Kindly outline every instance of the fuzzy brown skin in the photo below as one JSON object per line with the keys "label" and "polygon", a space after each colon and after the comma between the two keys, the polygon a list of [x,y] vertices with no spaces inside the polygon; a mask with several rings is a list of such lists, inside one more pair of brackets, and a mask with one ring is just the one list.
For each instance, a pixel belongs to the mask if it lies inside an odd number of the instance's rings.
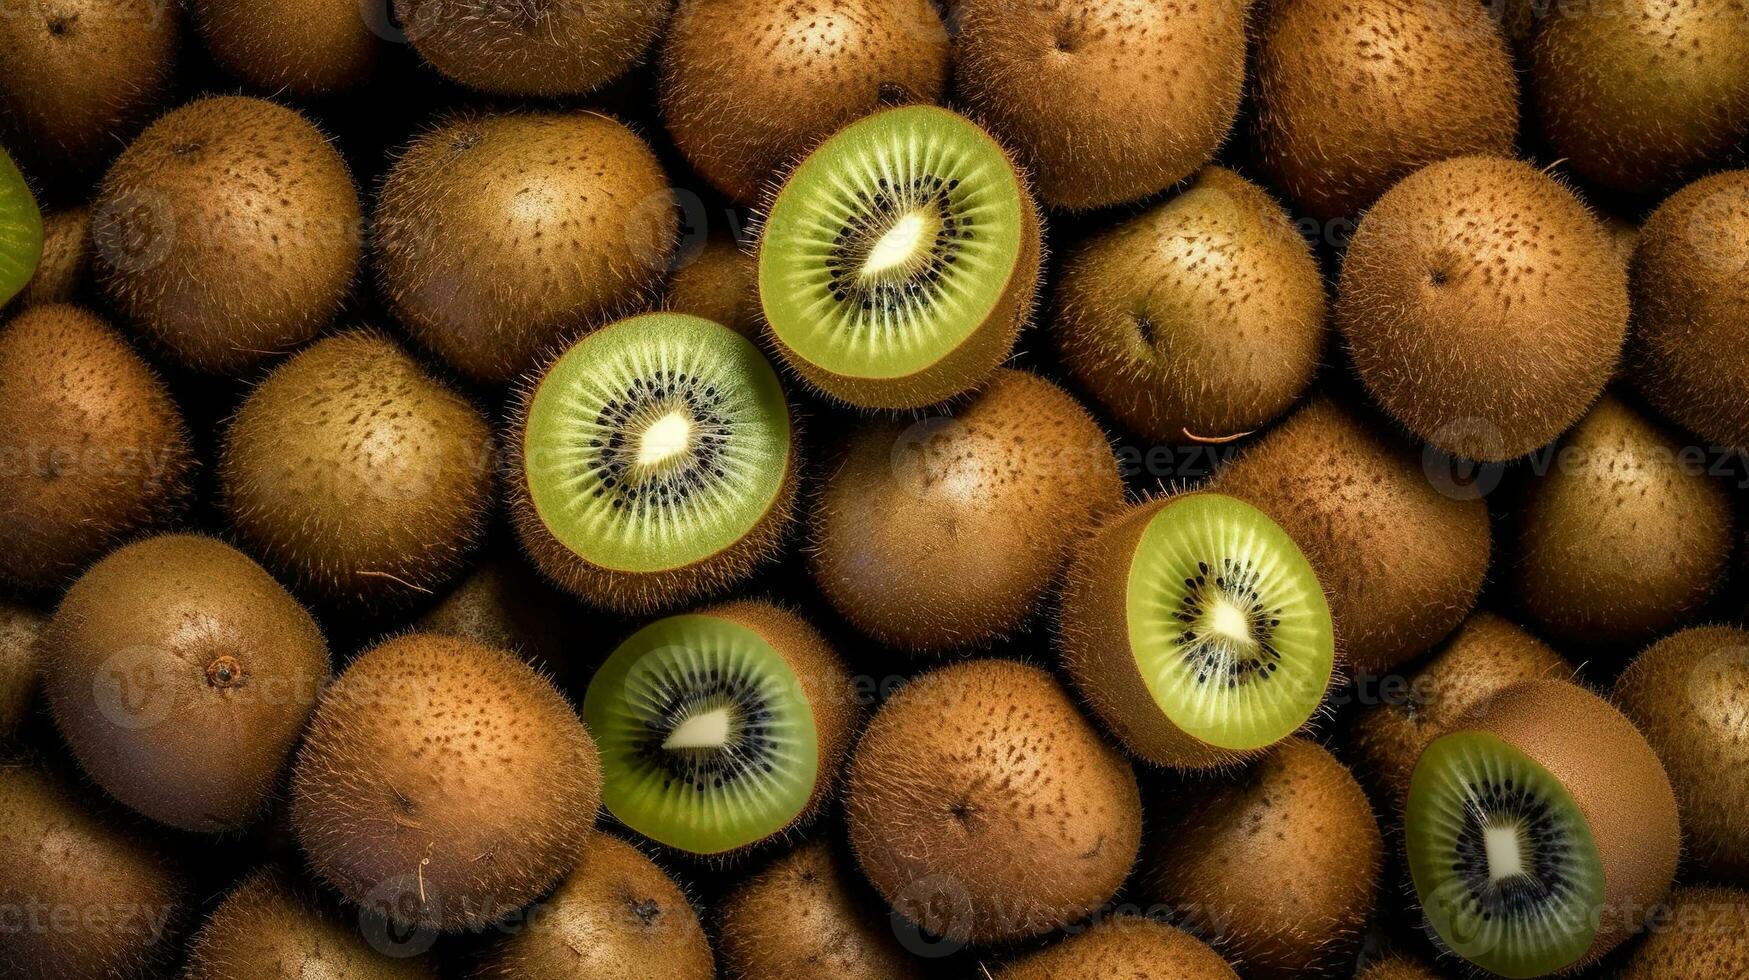
{"label": "fuzzy brown skin", "polygon": [[583,95],[612,81],[639,61],[662,30],[669,14],[670,0],[392,0],[396,21],[404,26],[410,43],[437,71],[465,85],[489,93],[520,96]]}
{"label": "fuzzy brown skin", "polygon": [[1642,731],[1663,762],[1682,810],[1688,862],[1716,877],[1749,880],[1749,766],[1749,729],[1744,728],[1749,706],[1749,631],[1727,626],[1705,626],[1683,630],[1650,646],[1617,681],[1613,698]]}
{"label": "fuzzy brown skin", "polygon": [[1373,963],[1356,975],[1356,980],[1444,980],[1443,975],[1422,963],[1404,956],[1394,956],[1388,959]]}
{"label": "fuzzy brown skin", "polygon": [[0,961],[0,975],[10,980],[148,980],[159,975],[178,952],[180,933],[192,906],[183,873],[143,837],[99,814],[102,809],[55,777],[23,762],[0,765],[0,906],[20,912],[3,935],[6,954]]}
{"label": "fuzzy brown skin", "polygon": [[1107,921],[1073,935],[1054,946],[1005,966],[991,975],[994,980],[1202,980],[1238,980],[1238,975],[1218,953],[1196,938],[1172,926],[1146,919]]}
{"label": "fuzzy brown skin", "polygon": [[1310,383],[1324,350],[1327,308],[1322,275],[1309,247],[1268,192],[1228,170],[1211,166],[1183,193],[1093,238],[1068,259],[1056,287],[1055,339],[1073,375],[1130,429],[1157,442],[1186,443],[1193,436],[1220,437],[1256,430],[1288,410]]}
{"label": "fuzzy brown skin", "polygon": [[1734,541],[1732,503],[1727,484],[1709,475],[1706,457],[1696,450],[1687,455],[1676,438],[1620,400],[1607,396],[1561,443],[1552,468],[1530,485],[1520,516],[1514,575],[1518,599],[1546,634],[1575,647],[1633,646],[1670,628],[1711,597],[1725,576]]}
{"label": "fuzzy brown skin", "polygon": [[895,911],[932,932],[951,940],[990,944],[1040,935],[1090,914],[1113,896],[1134,863],[1140,844],[1141,804],[1135,776],[1126,760],[1078,713],[1067,693],[1044,671],[1008,661],[976,660],[941,668],[913,680],[887,701],[871,722],[850,761],[846,805],[849,838],[865,874]]}
{"label": "fuzzy brown skin", "polygon": [[193,19],[211,54],[229,73],[258,88],[307,96],[328,94],[356,86],[369,77],[380,54],[381,40],[368,23],[357,0],[192,0]]}
{"label": "fuzzy brown skin", "polygon": [[48,305],[26,309],[0,330],[0,453],[14,462],[0,471],[0,580],[31,588],[45,588],[64,580],[123,536],[173,520],[185,498],[194,462],[179,410],[150,368],[106,323],[84,310],[70,305]]}
{"label": "fuzzy brown skin", "polygon": [[1499,26],[1477,0],[1268,0],[1259,7],[1256,62],[1257,137],[1261,165],[1298,208],[1320,219],[1355,218],[1397,181],[1430,162],[1470,154],[1513,155],[1519,124],[1518,87],[1508,46]]}
{"label": "fuzzy brown skin", "polygon": [[1524,162],[1491,157],[1466,157],[1433,164],[1394,186],[1363,219],[1344,258],[1336,314],[1362,382],[1391,415],[1419,437],[1457,456],[1488,461],[1512,460],[1548,443],[1584,415],[1613,373],[1625,337],[1629,307],[1626,275],[1609,234],[1571,190]]}
{"label": "fuzzy brown skin", "polygon": [[119,142],[132,136],[168,94],[181,33],[180,6],[151,0],[43,0],[14,5],[0,21],[0,50],[7,51],[7,70],[0,80],[0,132],[9,151],[23,154],[21,161],[41,178],[59,178],[62,167],[86,175],[114,154]]}
{"label": "fuzzy brown skin", "polygon": [[330,669],[328,649],[315,620],[268,573],[244,554],[213,538],[170,534],[140,541],[112,552],[83,574],[66,593],[41,641],[40,656],[44,690],[58,726],[85,771],[112,796],[145,815],[173,827],[200,832],[237,831],[266,813]]}
{"label": "fuzzy brown skin", "polygon": [[389,339],[369,330],[354,330],[325,339],[276,368],[250,393],[228,430],[220,464],[223,501],[234,528],[268,565],[330,603],[349,606],[401,602],[446,580],[459,566],[480,535],[493,501],[493,448],[489,427],[477,407],[433,378]]}
{"label": "fuzzy brown skin", "polygon": [[357,189],[343,159],[314,125],[297,112],[262,99],[230,96],[197,100],[157,120],[127,148],[105,176],[92,205],[97,267],[108,296],[149,338],[187,366],[204,372],[232,374],[307,341],[334,319],[355,282],[362,249],[362,217]]}
{"label": "fuzzy brown skin", "polygon": [[451,930],[481,926],[529,904],[579,864],[600,802],[602,773],[595,745],[570,704],[551,684],[508,652],[448,637],[411,632],[363,653],[324,694],[306,735],[292,778],[292,817],[297,836],[317,876],[341,894],[405,924]]}
{"label": "fuzzy brown skin", "polygon": [[0,743],[8,742],[28,716],[33,706],[38,683],[38,638],[49,623],[48,614],[21,604],[7,601],[0,603]]}
{"label": "fuzzy brown skin", "polygon": [[757,286],[757,274],[753,255],[728,239],[712,237],[694,258],[671,275],[661,306],[664,310],[692,315],[717,322],[752,340],[758,341],[764,328]]}
{"label": "fuzzy brown skin", "polygon": [[974,399],[944,418],[913,425],[900,420],[873,420],[855,432],[822,490],[811,519],[813,576],[828,600],[858,628],[887,644],[910,650],[936,650],[987,643],[1021,626],[1066,565],[1072,548],[1101,517],[1122,507],[1123,484],[1105,434],[1078,403],[1054,384],[1025,372],[1003,369]]}
{"label": "fuzzy brown skin", "polygon": [[1010,145],[1035,180],[1040,197],[1050,206],[1078,210],[1118,204],[1149,196],[1187,177],[1211,159],[1228,134],[1237,113],[1245,75],[1246,21],[1251,0],[1216,3],[1161,3],[1154,0],[960,0],[954,6],[955,90],[970,112]]}
{"label": "fuzzy brown skin", "polygon": [[1351,408],[1326,398],[1309,403],[1216,474],[1212,489],[1241,498],[1269,514],[1295,540],[1313,566],[1329,598],[1340,655],[1356,675],[1378,675],[1425,652],[1458,625],[1473,607],[1488,567],[1491,548],[1489,520],[1484,501],[1444,495],[1428,478],[1418,453]]}
{"label": "fuzzy brown skin", "polygon": [[581,667],[572,644],[574,631],[594,624],[580,623],[573,603],[543,580],[515,554],[490,556],[418,620],[419,631],[441,634],[516,652],[548,676],[564,676],[573,668]]}
{"label": "fuzzy brown skin", "polygon": [[533,367],[554,344],[642,303],[665,270],[676,243],[678,220],[667,176],[647,143],[614,119],[586,112],[530,112],[449,118],[415,140],[393,164],[383,182],[375,214],[375,255],[382,291],[398,319],[420,341],[460,371],[484,382],[504,382]]}
{"label": "fuzzy brown skin", "polygon": [[89,208],[79,207],[43,215],[43,253],[33,277],[16,298],[17,307],[73,302],[82,297],[92,282],[93,247]]}
{"label": "fuzzy brown skin", "polygon": [[1668,980],[1679,977],[1714,978],[1749,976],[1749,893],[1736,889],[1709,887],[1688,887],[1675,890],[1647,934],[1623,965],[1615,980]]}
{"label": "fuzzy brown skin", "polygon": [[865,884],[839,862],[829,845],[819,841],[804,845],[742,882],[722,903],[719,942],[725,974],[733,980],[778,980],[816,976],[850,980],[922,980],[922,964],[910,957],[896,941],[887,911],[864,899]]}
{"label": "fuzzy brown skin", "polygon": [[1422,750],[1485,698],[1518,682],[1536,679],[1570,679],[1576,668],[1548,645],[1511,622],[1491,613],[1479,611],[1458,628],[1436,655],[1404,679],[1405,691],[1401,699],[1388,699],[1372,706],[1353,723],[1351,738],[1357,769],[1393,820],[1400,816],[1408,792],[1410,777]]}
{"label": "fuzzy brown skin", "polygon": [[511,936],[490,948],[472,977],[482,980],[622,980],[629,977],[657,977],[674,980],[715,980],[716,972],[711,946],[687,897],[677,883],[635,847],[603,833],[592,837],[579,869],[513,929]]}
{"label": "fuzzy brown skin", "polygon": [[677,147],[711,184],[742,203],[754,204],[788,166],[844,125],[889,104],[939,102],[947,85],[949,54],[948,32],[928,0],[680,0],[661,57],[661,102],[664,121]]}
{"label": "fuzzy brown skin", "polygon": [[1557,0],[1531,45],[1530,77],[1541,127],[1553,150],[1579,176],[1617,190],[1650,193],[1721,155],[1749,133],[1749,4],[1742,0]]}
{"label": "fuzzy brown skin", "polygon": [[1632,281],[1636,315],[1631,376],[1648,402],[1673,421],[1714,444],[1735,449],[1749,449],[1749,346],[1741,342],[1741,325],[1749,315],[1749,286],[1744,285],[1743,268],[1749,261],[1749,170],[1737,170],[1701,179],[1674,194],[1646,221],[1634,259]]}
{"label": "fuzzy brown skin", "polygon": [[356,924],[308,891],[289,870],[268,866],[248,876],[217,905],[192,941],[189,962],[180,980],[304,980],[314,977],[342,980],[436,980],[436,966],[426,957],[389,956],[373,948]]}
{"label": "fuzzy brown skin", "polygon": [[1317,743],[1297,738],[1277,745],[1249,772],[1227,783],[1200,789],[1162,833],[1160,846],[1151,855],[1150,882],[1154,898],[1187,913],[1250,978],[1284,978],[1316,975],[1347,953],[1373,910],[1383,861],[1383,838],[1367,798],[1352,774]]}

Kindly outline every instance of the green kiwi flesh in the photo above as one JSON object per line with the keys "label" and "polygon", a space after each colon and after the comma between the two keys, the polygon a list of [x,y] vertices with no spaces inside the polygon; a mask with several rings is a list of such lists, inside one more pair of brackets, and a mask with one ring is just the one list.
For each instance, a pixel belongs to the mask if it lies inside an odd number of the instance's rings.
{"label": "green kiwi flesh", "polygon": [[9,155],[0,148],[0,308],[4,306],[30,282],[43,255],[44,243],[43,219],[31,190]]}
{"label": "green kiwi flesh", "polygon": [[758,280],[762,305],[776,348],[789,366],[829,395],[864,408],[910,408],[941,401],[980,385],[1008,354],[1031,307],[1038,280],[1040,244],[1035,206],[1009,158],[993,139],[969,120],[942,109],[917,106],[884,111],[847,126],[818,147],[789,175],[765,219],[759,243]]}

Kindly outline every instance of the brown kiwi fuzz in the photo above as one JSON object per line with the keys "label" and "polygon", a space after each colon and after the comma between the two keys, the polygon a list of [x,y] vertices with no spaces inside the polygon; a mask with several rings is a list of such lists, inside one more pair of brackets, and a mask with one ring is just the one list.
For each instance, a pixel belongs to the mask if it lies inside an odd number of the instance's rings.
{"label": "brown kiwi fuzz", "polygon": [[669,14],[670,0],[393,0],[393,11],[413,48],[443,75],[472,88],[493,94],[516,96],[569,96],[586,94],[610,82],[632,67],[660,34]]}
{"label": "brown kiwi fuzz", "polygon": [[0,745],[8,744],[29,716],[35,704],[39,676],[38,653],[39,637],[50,621],[49,614],[30,606],[10,601],[0,601]]}
{"label": "brown kiwi fuzz", "polygon": [[1662,980],[1679,977],[1728,977],[1749,975],[1749,892],[1732,888],[1691,886],[1673,890],[1668,902],[1655,913],[1646,935],[1621,966],[1616,980]]}
{"label": "brown kiwi fuzz", "polygon": [[28,588],[45,588],[63,581],[121,537],[173,521],[186,500],[195,463],[179,408],[145,361],[105,321],[77,306],[53,304],[26,309],[0,328],[0,451],[16,462],[0,474],[0,580]]}
{"label": "brown kiwi fuzz", "polygon": [[1325,349],[1327,308],[1322,275],[1309,248],[1279,204],[1263,189],[1228,170],[1212,166],[1199,171],[1184,192],[1095,236],[1069,256],[1057,285],[1053,335],[1074,377],[1131,430],[1156,441],[1175,443],[1252,432],[1287,411],[1312,380]]}
{"label": "brown kiwi fuzz", "polygon": [[936,650],[988,643],[1022,626],[1066,565],[1071,548],[1100,518],[1122,506],[1123,488],[1116,461],[1099,426],[1073,398],[1052,383],[1024,372],[1000,368],[986,387],[953,412],[912,423],[889,420],[869,421],[855,432],[816,500],[811,522],[813,576],[828,600],[857,627],[890,645],[912,650]]}
{"label": "brown kiwi fuzz", "polygon": [[692,315],[719,323],[752,340],[758,340],[763,331],[753,255],[732,239],[712,235],[691,259],[679,264],[670,276],[661,306],[664,310]]}
{"label": "brown kiwi fuzz", "polygon": [[93,288],[94,244],[92,240],[90,210],[86,207],[77,207],[43,214],[43,251],[34,275],[15,300],[18,308],[56,303],[74,303],[86,298]]}
{"label": "brown kiwi fuzz", "polygon": [[989,975],[994,980],[1107,980],[1118,977],[1150,978],[1156,976],[1178,980],[1237,980],[1238,974],[1218,953],[1193,935],[1167,924],[1140,917],[1109,919],[1077,933],[1051,947],[1009,963]]}
{"label": "brown kiwi fuzz", "polygon": [[1403,955],[1394,955],[1385,959],[1371,963],[1362,969],[1356,976],[1356,980],[1444,980],[1444,975],[1419,961]]}
{"label": "brown kiwi fuzz", "polygon": [[547,675],[562,679],[583,665],[575,662],[571,636],[587,614],[542,578],[513,550],[490,554],[418,620],[417,630],[455,637],[515,652]]}
{"label": "brown kiwi fuzz", "polygon": [[361,8],[356,0],[196,0],[191,6],[194,22],[213,57],[232,75],[257,88],[306,96],[330,94],[354,87],[368,79],[380,58],[383,38],[376,31],[388,25],[386,19],[374,24],[368,8]]}

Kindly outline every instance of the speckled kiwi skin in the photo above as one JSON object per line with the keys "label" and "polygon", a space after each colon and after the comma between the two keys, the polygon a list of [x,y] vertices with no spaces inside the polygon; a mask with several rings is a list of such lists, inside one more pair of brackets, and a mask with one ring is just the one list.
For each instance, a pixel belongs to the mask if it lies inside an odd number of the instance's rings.
{"label": "speckled kiwi skin", "polygon": [[368,330],[354,330],[325,339],[276,368],[249,395],[228,430],[220,464],[222,499],[234,529],[269,566],[332,604],[351,606],[400,602],[439,583],[457,570],[483,529],[493,498],[493,446],[487,422],[475,406],[425,373],[419,364],[384,336]]}
{"label": "speckled kiwi skin", "polygon": [[330,908],[304,886],[292,872],[271,865],[249,875],[218,904],[191,942],[190,959],[181,980],[305,980],[311,978],[342,980],[433,980],[437,975],[431,961],[424,957],[386,956],[371,947],[357,926]]}
{"label": "speckled kiwi skin", "polygon": [[1720,446],[1749,450],[1749,345],[1742,342],[1742,324],[1749,319],[1749,288],[1742,273],[1749,260],[1749,170],[1736,170],[1707,177],[1688,185],[1665,201],[1644,225],[1631,271],[1635,316],[1630,375],[1649,404],[1682,427]]}
{"label": "speckled kiwi skin", "polygon": [[92,269],[94,255],[89,208],[77,207],[43,215],[44,242],[42,256],[32,278],[16,298],[17,308],[78,301],[93,284]]}
{"label": "speckled kiwi skin", "polygon": [[317,876],[350,900],[379,909],[401,923],[451,930],[484,925],[528,904],[579,864],[600,802],[602,774],[595,744],[570,705],[552,685],[508,652],[452,638],[411,632],[363,653],[324,694],[310,725],[292,777],[292,817],[297,837]]}
{"label": "speckled kiwi skin", "polygon": [[256,87],[302,95],[320,95],[340,91],[365,81],[378,60],[382,41],[369,25],[358,0],[193,0],[191,7],[195,23],[214,58],[233,75]]}
{"label": "speckled kiwi skin", "polygon": [[1364,217],[1344,257],[1336,315],[1362,382],[1391,415],[1419,437],[1457,456],[1488,461],[1512,460],[1548,443],[1584,415],[1613,373],[1626,333],[1629,308],[1625,270],[1608,232],[1571,190],[1527,163],[1495,157],[1466,157],[1429,165],[1393,187]]}
{"label": "speckled kiwi skin", "polygon": [[1727,626],[1705,626],[1683,630],[1652,645],[1635,660],[1617,682],[1613,698],[1642,731],[1663,762],[1681,807],[1688,862],[1718,877],[1749,882],[1749,726],[1749,631]]}
{"label": "speckled kiwi skin", "polygon": [[690,902],[678,884],[633,845],[604,834],[593,835],[580,865],[549,898],[530,911],[527,921],[485,954],[477,971],[469,975],[481,980],[620,980],[631,977],[658,977],[667,980],[715,980],[717,975],[711,946]]}
{"label": "speckled kiwi skin", "polygon": [[1256,58],[1257,137],[1261,165],[1298,208],[1319,219],[1355,218],[1397,181],[1430,162],[1468,154],[1512,155],[1519,127],[1518,85],[1507,43],[1497,23],[1477,0],[1265,0],[1258,8]]}
{"label": "speckled kiwi skin", "polygon": [[1256,185],[1221,167],[1202,170],[1187,191],[1093,238],[1068,258],[1056,287],[1055,340],[1073,374],[1132,431],[1155,441],[1184,444],[1192,436],[1219,437],[1256,430],[1286,411],[1311,382],[1325,346],[1327,307],[1322,275],[1309,248],[1278,203]]}
{"label": "speckled kiwi skin", "polygon": [[1444,975],[1417,961],[1404,956],[1395,956],[1371,964],[1356,975],[1356,980],[1444,980]]}
{"label": "speckled kiwi skin", "polygon": [[374,250],[381,290],[397,317],[417,339],[462,372],[482,382],[505,382],[528,370],[555,344],[644,302],[666,268],[676,243],[678,220],[668,179],[647,143],[612,118],[585,112],[525,112],[449,118],[416,139],[388,170],[376,205]]}
{"label": "speckled kiwi skin", "polygon": [[1571,170],[1586,179],[1620,191],[1651,192],[1723,153],[1749,132],[1749,3],[1736,0],[1562,0],[1553,7],[1531,45],[1529,66],[1537,116],[1554,155],[1566,159]]}
{"label": "speckled kiwi skin", "polygon": [[334,318],[354,285],[362,249],[362,214],[357,190],[344,161],[316,127],[294,110],[257,98],[225,96],[197,100],[157,120],[123,152],[102,180],[92,206],[98,271],[108,296],[145,335],[185,365],[206,372],[232,374],[307,341]]}
{"label": "speckled kiwi skin", "polygon": [[1052,947],[1023,958],[994,972],[993,980],[1202,980],[1239,980],[1232,967],[1209,946],[1178,928],[1146,918],[1131,920],[1109,920],[1075,934]]}
{"label": "speckled kiwi skin", "polygon": [[179,410],[150,368],[109,326],[88,311],[69,305],[46,305],[25,310],[0,329],[0,454],[12,462],[0,471],[0,580],[35,589],[60,583],[124,535],[173,521],[187,495],[189,474],[195,466]]}
{"label": "speckled kiwi skin", "polygon": [[1732,505],[1727,483],[1708,474],[1704,456],[1684,457],[1682,443],[1622,401],[1607,396],[1560,444],[1551,469],[1531,483],[1521,509],[1513,572],[1518,599],[1545,633],[1577,648],[1631,646],[1667,630],[1711,597],[1725,576],[1734,541]]}
{"label": "speckled kiwi skin", "polygon": [[395,16],[415,49],[441,73],[469,87],[494,94],[525,96],[584,95],[615,79],[640,60],[661,31],[669,15],[669,0],[392,0]]}
{"label": "speckled kiwi skin", "polygon": [[712,237],[690,261],[676,269],[670,277],[661,306],[663,310],[696,316],[716,322],[756,342],[760,339],[763,327],[754,256],[730,239]]}
{"label": "speckled kiwi skin", "polygon": [[1717,978],[1749,976],[1749,893],[1737,889],[1714,887],[1687,887],[1674,890],[1659,919],[1624,962],[1615,980],[1672,980],[1676,978]]}
{"label": "speckled kiwi skin", "polygon": [[1291,739],[1273,748],[1252,770],[1229,783],[1202,788],[1160,833],[1160,844],[1146,860],[1153,897],[1188,914],[1213,936],[1212,943],[1252,978],[1284,978],[1316,975],[1348,952],[1374,908],[1383,860],[1383,838],[1368,800],[1351,773],[1322,747],[1305,739]]}
{"label": "speckled kiwi skin", "polygon": [[811,521],[813,575],[828,600],[857,627],[887,644],[911,650],[933,650],[987,643],[1021,626],[1059,575],[1075,542],[1123,502],[1123,487],[1115,457],[1098,425],[1076,401],[1054,384],[1024,372],[1004,369],[970,402],[936,421],[873,420],[855,432],[816,500]]}
{"label": "speckled kiwi skin", "polygon": [[850,761],[846,805],[849,838],[865,874],[896,912],[948,939],[978,943],[1003,942],[1043,934],[1095,911],[1117,891],[1135,861],[1140,842],[1141,805],[1135,776],[1124,757],[1095,731],[1052,677],[1036,668],[1001,660],[973,660],[941,668],[913,680],[888,700],[869,725]]}
{"label": "speckled kiwi skin", "polygon": [[814,145],[844,125],[889,103],[938,102],[948,85],[949,35],[929,0],[680,0],[661,57],[661,104],[664,121],[676,145],[705,179],[741,203],[755,203],[770,184]]}
{"label": "speckled kiwi skin", "polygon": [[10,601],[0,601],[0,745],[6,744],[26,719],[34,703],[38,682],[38,638],[50,620],[47,613]]}
{"label": "speckled kiwi skin", "polygon": [[722,903],[718,933],[724,973],[732,980],[779,980],[783,978],[818,976],[849,980],[922,980],[922,964],[908,956],[900,946],[888,922],[888,913],[863,896],[867,886],[837,859],[829,844],[818,840],[800,847],[743,881]]}
{"label": "speckled kiwi skin", "polygon": [[1420,455],[1351,407],[1323,397],[1306,405],[1215,474],[1212,489],[1243,499],[1267,513],[1296,541],[1316,571],[1330,601],[1339,654],[1356,676],[1378,675],[1425,652],[1458,625],[1474,606],[1489,565],[1491,532],[1485,502],[1445,495],[1428,478]]}

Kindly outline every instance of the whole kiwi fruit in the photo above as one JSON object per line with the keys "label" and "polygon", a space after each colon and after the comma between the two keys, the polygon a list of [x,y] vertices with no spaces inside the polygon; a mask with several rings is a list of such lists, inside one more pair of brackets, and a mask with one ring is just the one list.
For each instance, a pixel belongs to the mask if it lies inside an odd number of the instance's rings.
{"label": "whole kiwi fruit", "polygon": [[306,96],[327,94],[354,87],[367,79],[379,58],[381,42],[357,0],[194,0],[191,6],[194,22],[214,58],[232,75],[258,88]]}
{"label": "whole kiwi fruit", "polygon": [[86,207],[77,207],[43,214],[43,251],[34,274],[16,298],[20,307],[79,301],[83,298],[93,283],[94,244],[92,240],[90,210]]}
{"label": "whole kiwi fruit", "polygon": [[186,496],[193,460],[179,409],[146,363],[102,320],[77,306],[54,304],[26,309],[0,330],[0,453],[12,462],[0,472],[0,580],[31,588],[49,587],[63,580],[124,535],[172,521]]}
{"label": "whole kiwi fruit", "polygon": [[1655,913],[1645,938],[1629,953],[1615,980],[1663,980],[1676,977],[1717,978],[1749,975],[1749,894],[1740,889],[1691,886],[1673,890],[1667,903]]}
{"label": "whole kiwi fruit", "polygon": [[227,430],[219,467],[223,504],[236,531],[274,570],[336,606],[400,601],[446,580],[460,565],[481,532],[493,499],[493,449],[489,427],[477,407],[434,378],[386,336],[367,330],[353,330],[322,340],[276,368],[250,392]]}
{"label": "whole kiwi fruit", "polygon": [[49,623],[49,615],[30,606],[10,601],[0,601],[0,743],[7,743],[25,721],[33,707],[38,684],[38,638]]}
{"label": "whole kiwi fruit", "polygon": [[1298,208],[1321,220],[1356,217],[1401,178],[1431,162],[1469,154],[1512,155],[1519,127],[1518,85],[1508,46],[1499,26],[1476,0],[1270,0],[1260,6],[1255,59],[1256,137],[1261,166]]}
{"label": "whole kiwi fruit", "polygon": [[613,80],[638,61],[663,29],[672,0],[393,0],[393,11],[415,50],[441,73],[470,87],[494,94],[520,96],[583,95]]}
{"label": "whole kiwi fruit", "polygon": [[292,822],[314,873],[343,896],[403,924],[447,930],[483,926],[531,903],[579,864],[591,833],[601,791],[601,769],[594,742],[565,698],[548,681],[507,651],[433,634],[407,633],[362,653],[323,694],[305,736],[292,777]]}
{"label": "whole kiwi fruit", "polygon": [[667,177],[649,145],[619,122],[595,113],[576,111],[464,115],[447,118],[414,140],[385,176],[376,206],[374,247],[381,288],[393,312],[417,339],[465,374],[484,382],[505,382],[533,366],[543,353],[568,335],[611,319],[614,312],[642,303],[666,269],[675,245],[678,219]]}
{"label": "whole kiwi fruit", "polygon": [[671,273],[662,303],[664,310],[696,316],[721,324],[750,339],[757,340],[763,331],[754,256],[730,238],[712,236],[700,250]]}
{"label": "whole kiwi fruit", "polygon": [[43,687],[59,728],[85,771],[111,796],[149,817],[179,829],[208,832],[235,831],[253,822],[267,811],[330,669],[327,647],[314,619],[268,573],[241,552],[213,538],[169,534],[136,542],[110,553],[85,572],[65,594],[40,642]]}
{"label": "whole kiwi fruit", "polygon": [[1184,192],[1094,236],[1069,255],[1057,283],[1053,336],[1074,377],[1131,430],[1158,442],[1185,443],[1196,437],[1224,437],[1256,430],[1285,412],[1309,385],[1323,355],[1327,309],[1322,275],[1309,247],[1278,204],[1262,189],[1229,170],[1211,166],[1200,171]]}
{"label": "whole kiwi fruit", "polygon": [[803,0],[779,3],[762,0],[680,0],[662,50],[660,95],[663,120],[672,139],[697,172],[724,193],[743,203],[755,203],[768,182],[838,128],[887,104],[940,101],[947,83],[950,46],[947,31],[930,0]]}
{"label": "whole kiwi fruit", "polygon": [[1107,920],[1074,934],[1056,945],[1017,960],[990,974],[993,980],[1107,980],[1119,977],[1146,980],[1156,977],[1180,980],[1237,980],[1238,975],[1222,957],[1202,941],[1173,926],[1146,918]]}
{"label": "whole kiwi fruit", "polygon": [[1571,190],[1526,162],[1473,155],[1432,164],[1393,186],[1363,218],[1344,257],[1335,314],[1364,385],[1394,418],[1422,439],[1455,456],[1484,461],[1512,460],[1546,444],[1583,416],[1612,375],[1625,337],[1629,306],[1625,270],[1608,232]]}
{"label": "whole kiwi fruit", "polygon": [[548,676],[562,677],[579,665],[569,644],[581,615],[573,603],[542,579],[513,552],[489,555],[419,619],[417,629],[514,651]]}
{"label": "whole kiwi fruit", "polygon": [[1395,955],[1370,963],[1356,975],[1356,980],[1444,980],[1443,975],[1421,962],[1406,956]]}

